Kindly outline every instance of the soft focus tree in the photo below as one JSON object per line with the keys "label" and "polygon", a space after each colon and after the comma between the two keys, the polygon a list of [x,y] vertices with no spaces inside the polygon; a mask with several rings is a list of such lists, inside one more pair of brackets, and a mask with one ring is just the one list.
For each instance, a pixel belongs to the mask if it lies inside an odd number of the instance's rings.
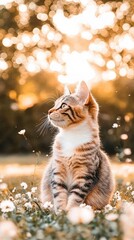
{"label": "soft focus tree", "polygon": [[[33,75],[43,71],[57,72],[58,80],[64,83],[73,83],[83,79],[92,84],[101,80],[113,80],[119,77],[124,77],[132,79],[134,77],[133,62],[132,62],[134,51],[134,29],[133,25],[134,19],[134,5],[133,1],[118,1],[108,2],[80,0],[72,1],[68,0],[60,1],[44,1],[40,0],[36,1],[16,0],[2,0],[0,4],[1,12],[0,27],[1,53],[0,60],[1,80],[0,85],[1,93],[4,92],[12,99],[16,99],[20,103],[19,95],[23,86],[27,81],[28,75]],[[36,101],[33,97],[33,103]]]}
{"label": "soft focus tree", "polygon": [[134,99],[134,85],[132,80],[121,79],[116,81],[101,82],[94,86],[93,92],[97,99],[99,103],[100,107],[100,128],[101,136],[104,148],[111,154],[117,153],[118,158],[123,161],[131,162],[134,149],[133,144],[134,134],[132,130],[134,126],[134,107],[133,103]]}
{"label": "soft focus tree", "polygon": [[[18,118],[20,124],[20,110],[26,109],[33,106],[38,103],[44,101],[55,88],[59,88],[58,82],[65,84],[73,84],[81,80],[85,80],[90,86],[101,81],[116,80],[120,83],[120,79],[132,82],[134,75],[133,63],[134,53],[134,2],[130,0],[119,1],[69,0],[56,1],[46,0],[0,0],[0,9],[1,13],[0,18],[0,95],[0,115],[2,122],[0,132],[4,137],[5,141],[12,141],[14,133],[13,129],[18,127]],[[121,107],[121,101],[122,95],[116,104]],[[109,84],[115,92],[115,84]],[[112,97],[114,104],[116,98],[114,93]],[[103,91],[100,96],[104,95]],[[26,121],[22,122],[19,127]],[[111,97],[107,94],[107,98]],[[18,140],[14,142],[17,144]]]}

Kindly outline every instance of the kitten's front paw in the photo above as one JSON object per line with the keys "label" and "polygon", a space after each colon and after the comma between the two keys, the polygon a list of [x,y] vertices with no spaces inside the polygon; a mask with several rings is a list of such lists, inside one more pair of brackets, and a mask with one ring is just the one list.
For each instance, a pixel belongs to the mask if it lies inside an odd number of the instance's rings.
{"label": "kitten's front paw", "polygon": [[65,213],[65,210],[59,208],[55,208],[54,211],[56,215],[60,215],[61,213]]}
{"label": "kitten's front paw", "polygon": [[59,210],[55,210],[55,214],[58,215],[60,215],[62,211],[63,210],[57,209]]}
{"label": "kitten's front paw", "polygon": [[75,207],[79,207],[80,205],[73,203],[75,204],[68,204],[65,209],[66,212],[71,211],[69,210]]}
{"label": "kitten's front paw", "polygon": [[71,208],[71,206],[67,206],[65,209],[65,212],[68,212]]}
{"label": "kitten's front paw", "polygon": [[56,215],[58,215],[63,211],[62,207],[60,207],[55,205],[54,207],[54,211]]}

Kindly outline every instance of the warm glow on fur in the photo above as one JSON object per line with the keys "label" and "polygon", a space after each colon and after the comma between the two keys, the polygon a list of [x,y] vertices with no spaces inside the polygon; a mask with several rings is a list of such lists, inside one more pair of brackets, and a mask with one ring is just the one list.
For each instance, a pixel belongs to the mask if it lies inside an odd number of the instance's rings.
{"label": "warm glow on fur", "polygon": [[92,118],[96,118],[96,115],[98,115],[98,106],[95,100],[89,92],[87,85],[83,81],[77,88],[75,93],[71,94],[67,91],[67,95],[64,95],[58,99],[55,103],[55,106],[51,109],[49,111],[49,119],[53,125],[60,128],[64,128],[73,127],[73,126],[86,120],[86,121],[90,126],[90,119]]}
{"label": "warm glow on fur", "polygon": [[85,82],[81,82],[76,89],[75,93],[71,94],[67,91],[67,95],[65,94],[56,100],[54,107],[48,112],[50,122],[56,127],[58,127],[59,131],[54,140],[52,157],[46,169],[42,180],[41,193],[41,198],[42,202],[51,201],[54,205],[56,213],[59,209],[68,211],[70,208],[75,207],[83,203],[90,205],[95,209],[101,209],[107,204],[108,204],[112,196],[114,188],[114,183],[110,167],[109,160],[105,153],[100,148],[100,144],[98,120],[98,105],[89,90]]}

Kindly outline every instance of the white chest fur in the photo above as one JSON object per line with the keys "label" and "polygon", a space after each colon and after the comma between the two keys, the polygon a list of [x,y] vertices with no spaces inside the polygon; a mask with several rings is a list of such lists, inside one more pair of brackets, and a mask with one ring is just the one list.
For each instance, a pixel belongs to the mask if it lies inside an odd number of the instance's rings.
{"label": "white chest fur", "polygon": [[71,157],[74,153],[76,148],[85,143],[93,141],[92,140],[92,133],[90,128],[86,122],[84,122],[80,124],[79,125],[74,127],[75,128],[65,129],[61,129],[59,133],[56,138],[60,144],[61,146],[61,152],[64,157]]}

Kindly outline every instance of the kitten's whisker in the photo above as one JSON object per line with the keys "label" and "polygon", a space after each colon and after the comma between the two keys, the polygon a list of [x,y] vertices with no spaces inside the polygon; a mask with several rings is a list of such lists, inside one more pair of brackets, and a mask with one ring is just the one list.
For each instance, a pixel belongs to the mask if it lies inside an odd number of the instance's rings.
{"label": "kitten's whisker", "polygon": [[45,100],[45,103],[54,103],[56,99],[60,97],[61,95],[61,93],[57,90],[55,94],[54,94],[50,97]]}
{"label": "kitten's whisker", "polygon": [[39,123],[36,124],[36,132],[39,133],[40,137],[42,134],[43,136],[49,132],[54,132],[54,128],[55,129],[51,124],[48,118],[48,116],[45,112],[43,117],[42,115],[42,118],[41,118]]}
{"label": "kitten's whisker", "polygon": [[46,100],[45,99],[45,103],[54,103],[55,99],[56,98],[53,97],[49,98]]}
{"label": "kitten's whisker", "polygon": [[38,135],[44,135],[45,131],[46,131],[48,126],[48,122],[47,115],[46,115],[41,118],[39,123],[37,124],[36,125],[36,132],[40,134]]}

